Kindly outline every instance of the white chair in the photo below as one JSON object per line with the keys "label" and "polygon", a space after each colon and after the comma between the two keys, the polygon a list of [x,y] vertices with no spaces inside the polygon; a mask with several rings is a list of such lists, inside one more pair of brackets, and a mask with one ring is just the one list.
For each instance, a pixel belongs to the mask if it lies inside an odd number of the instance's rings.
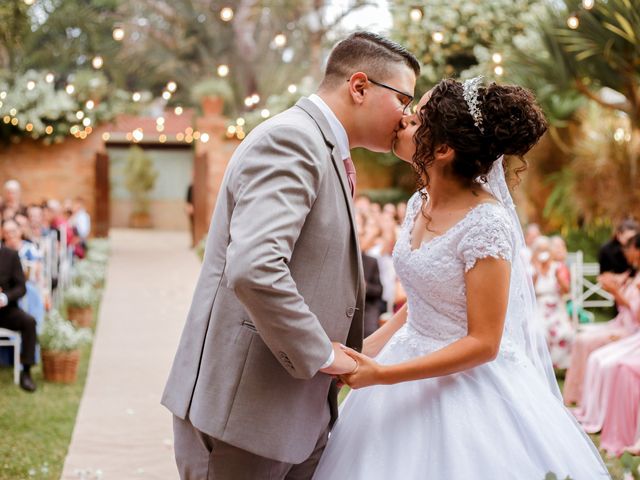
{"label": "white chair", "polygon": [[[578,315],[580,310],[587,308],[595,308],[610,307],[614,305],[614,299],[612,295],[604,290],[597,281],[600,270],[598,263],[584,263],[582,250],[573,253],[569,253],[567,261],[570,267],[571,277],[571,299],[573,304],[572,315],[572,320],[576,326],[579,322]],[[587,312],[593,322],[594,315],[590,312]]]}
{"label": "white chair", "polygon": [[20,333],[9,329],[0,328],[0,346],[12,346],[14,349],[14,383],[19,385],[20,379],[21,364],[20,361],[21,339]]}

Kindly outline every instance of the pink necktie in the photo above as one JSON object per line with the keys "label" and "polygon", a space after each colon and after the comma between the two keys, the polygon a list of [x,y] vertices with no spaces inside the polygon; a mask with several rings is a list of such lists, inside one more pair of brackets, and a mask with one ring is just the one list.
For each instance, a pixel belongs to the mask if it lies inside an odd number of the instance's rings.
{"label": "pink necktie", "polygon": [[356,176],[356,172],[355,167],[350,157],[344,158],[344,164],[348,179],[349,184],[351,191],[352,197],[355,198]]}

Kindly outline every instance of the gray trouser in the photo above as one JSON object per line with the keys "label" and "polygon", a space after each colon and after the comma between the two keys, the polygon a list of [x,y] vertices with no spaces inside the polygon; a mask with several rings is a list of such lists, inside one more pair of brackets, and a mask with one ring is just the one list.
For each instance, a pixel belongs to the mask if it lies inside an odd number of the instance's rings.
{"label": "gray trouser", "polygon": [[174,415],[173,420],[175,457],[181,480],[308,480],[312,477],[327,442],[329,426],[322,433],[310,457],[300,464],[290,464],[259,456],[228,444],[206,434],[194,427],[188,419],[183,420]]}

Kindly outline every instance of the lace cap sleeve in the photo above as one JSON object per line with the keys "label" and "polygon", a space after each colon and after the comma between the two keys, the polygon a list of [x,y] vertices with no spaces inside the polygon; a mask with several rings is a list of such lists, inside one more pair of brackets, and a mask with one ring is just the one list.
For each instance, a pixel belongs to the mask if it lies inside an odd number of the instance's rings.
{"label": "lace cap sleeve", "polygon": [[515,246],[513,233],[509,219],[503,207],[498,205],[488,205],[475,211],[475,218],[468,229],[464,234],[457,248],[458,257],[463,261],[466,273],[473,268],[478,260],[489,257],[506,260],[512,262]]}

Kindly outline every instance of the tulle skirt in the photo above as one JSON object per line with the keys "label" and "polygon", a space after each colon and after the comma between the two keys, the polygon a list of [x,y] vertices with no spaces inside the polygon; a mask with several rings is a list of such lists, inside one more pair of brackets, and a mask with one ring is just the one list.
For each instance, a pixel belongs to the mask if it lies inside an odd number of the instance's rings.
{"label": "tulle skirt", "polygon": [[[402,479],[449,480],[488,479],[543,480],[547,472],[555,472],[559,479],[570,475],[573,480],[592,480],[610,478],[596,449],[559,398],[552,393],[547,385],[524,356],[500,354],[494,361],[464,372],[437,378],[366,388],[351,392],[341,407],[340,416],[331,433],[328,444],[313,478],[317,480],[347,479],[352,480]],[[436,350],[445,345],[423,336],[407,324],[398,331],[376,359],[381,364],[395,364]]]}

